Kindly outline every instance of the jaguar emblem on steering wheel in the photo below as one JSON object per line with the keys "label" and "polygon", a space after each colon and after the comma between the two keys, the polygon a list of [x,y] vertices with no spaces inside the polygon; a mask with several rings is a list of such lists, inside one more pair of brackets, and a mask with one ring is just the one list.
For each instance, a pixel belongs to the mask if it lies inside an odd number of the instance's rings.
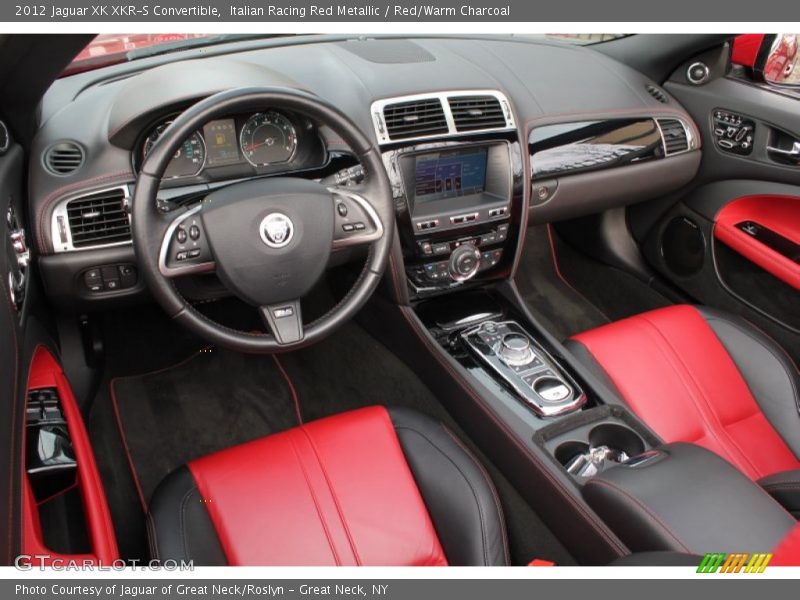
{"label": "jaguar emblem on steering wheel", "polygon": [[292,240],[294,233],[294,225],[290,218],[283,214],[283,213],[269,213],[261,222],[259,226],[259,230],[262,241],[272,248],[282,248],[288,245]]}

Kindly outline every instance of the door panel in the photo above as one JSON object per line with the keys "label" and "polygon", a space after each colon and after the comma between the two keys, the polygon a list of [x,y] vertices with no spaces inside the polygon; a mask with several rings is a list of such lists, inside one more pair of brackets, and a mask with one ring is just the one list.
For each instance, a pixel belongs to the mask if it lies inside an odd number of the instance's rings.
{"label": "door panel", "polygon": [[[649,207],[650,215],[630,214],[634,229],[646,220],[656,223],[640,238],[647,261],[672,283],[697,301],[741,314],[775,337],[796,359],[800,359],[800,271],[795,244],[800,244],[800,164],[773,148],[789,149],[800,136],[800,94],[782,91],[714,69],[705,83],[691,83],[688,78],[689,67],[701,59],[707,60],[712,54],[687,60],[664,85],[689,112],[699,127],[703,143],[703,159],[697,177],[691,186],[662,206],[659,217],[653,221],[651,217],[658,208]],[[724,55],[730,50],[725,46],[716,51]]]}
{"label": "door panel", "polygon": [[16,212],[21,210],[23,162],[23,151],[13,144],[0,158],[0,414],[4,415],[0,432],[0,464],[4,465],[0,473],[0,557],[0,564],[11,564],[19,549],[19,515],[20,500],[22,429],[24,418],[22,412],[23,392],[19,383],[25,379],[23,353],[24,337],[21,322],[22,314],[12,300],[12,283],[9,278],[19,271],[10,238],[10,227],[7,217],[10,207]]}

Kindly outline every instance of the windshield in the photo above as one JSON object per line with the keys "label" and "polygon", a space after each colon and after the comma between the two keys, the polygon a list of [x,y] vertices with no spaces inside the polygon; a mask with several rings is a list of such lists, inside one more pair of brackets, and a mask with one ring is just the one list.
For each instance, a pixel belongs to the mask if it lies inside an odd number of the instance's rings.
{"label": "windshield", "polygon": [[102,34],[95,37],[73,60],[63,72],[63,76],[129,61],[148,56],[190,48],[257,37],[276,37],[272,36],[237,35],[168,33],[154,34]]}

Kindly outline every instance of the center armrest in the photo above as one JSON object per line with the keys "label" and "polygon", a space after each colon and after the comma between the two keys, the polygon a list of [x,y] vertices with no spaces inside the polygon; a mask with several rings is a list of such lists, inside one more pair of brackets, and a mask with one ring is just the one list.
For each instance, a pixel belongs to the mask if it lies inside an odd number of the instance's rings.
{"label": "center armrest", "polygon": [[796,525],[796,520],[765,491],[716,454],[692,444],[676,443],[664,446],[626,464],[613,467],[588,480],[582,488],[585,499],[605,522],[633,552],[650,551],[679,551],[702,555],[708,552],[768,552]]}

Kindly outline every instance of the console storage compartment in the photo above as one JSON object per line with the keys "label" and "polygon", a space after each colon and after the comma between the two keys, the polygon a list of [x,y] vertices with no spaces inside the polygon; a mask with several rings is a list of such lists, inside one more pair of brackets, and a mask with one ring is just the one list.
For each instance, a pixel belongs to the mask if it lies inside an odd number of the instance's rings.
{"label": "console storage compartment", "polygon": [[701,555],[710,552],[767,552],[774,548],[796,524],[796,520],[765,491],[716,454],[692,444],[676,443],[663,446],[627,463],[616,465],[589,479],[582,485],[582,493],[587,502],[632,552],[657,551],[678,551]]}

